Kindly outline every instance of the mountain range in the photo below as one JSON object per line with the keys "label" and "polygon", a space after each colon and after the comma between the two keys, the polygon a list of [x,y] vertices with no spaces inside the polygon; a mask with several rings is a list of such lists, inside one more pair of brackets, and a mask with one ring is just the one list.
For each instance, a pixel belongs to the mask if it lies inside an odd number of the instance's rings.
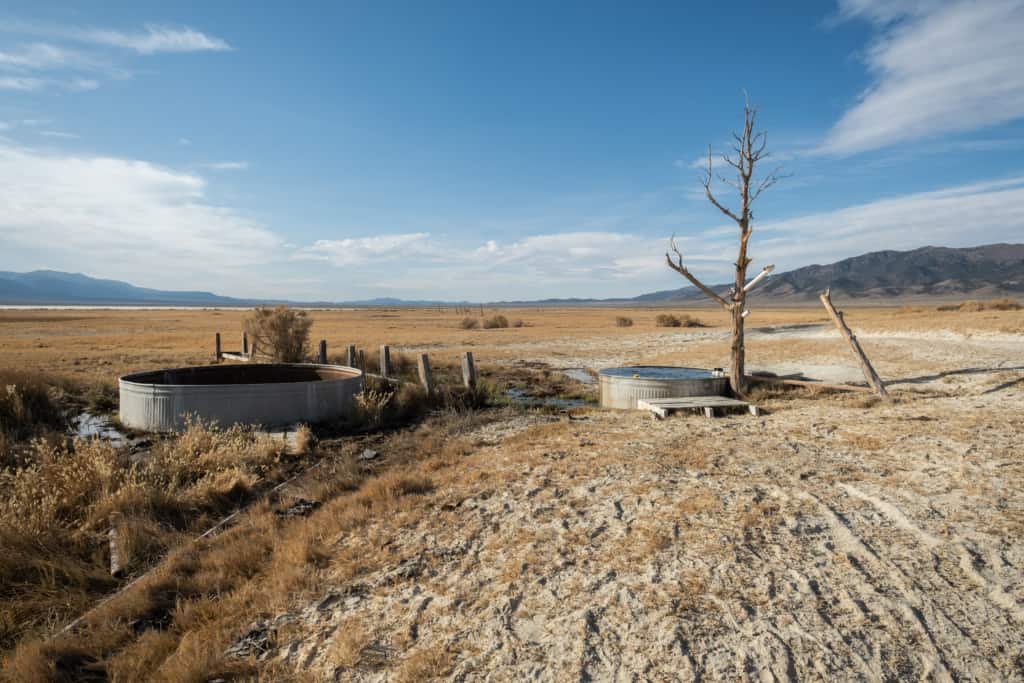
{"label": "mountain range", "polygon": [[[751,299],[784,304],[796,304],[814,300],[821,291],[830,287],[834,297],[867,302],[929,298],[942,299],[1017,296],[1024,294],[1024,244],[993,244],[967,248],[925,247],[909,251],[877,251],[825,265],[810,265],[771,276],[753,292]],[[43,270],[24,273],[0,271],[0,305],[17,305],[251,306],[258,304],[285,303],[310,306],[430,306],[463,304],[467,302],[415,301],[387,298],[342,302],[296,302],[280,300],[250,300],[222,296],[202,291],[169,291],[138,287],[122,281],[93,278],[82,274]],[[689,286],[629,298],[611,299],[551,299],[539,301],[501,301],[492,304],[554,305],[703,303],[707,298],[696,288]],[[712,287],[718,291],[729,291],[728,283]]]}

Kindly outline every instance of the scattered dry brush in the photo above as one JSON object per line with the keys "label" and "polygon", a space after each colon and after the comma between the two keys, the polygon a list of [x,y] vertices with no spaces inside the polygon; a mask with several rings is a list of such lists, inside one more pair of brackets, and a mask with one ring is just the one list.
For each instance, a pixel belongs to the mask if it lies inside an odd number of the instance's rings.
{"label": "scattered dry brush", "polygon": [[283,306],[271,307],[257,307],[250,316],[244,320],[244,329],[252,342],[256,355],[269,358],[276,362],[294,363],[305,361],[309,355],[309,335],[313,322],[306,311],[293,309]]}
{"label": "scattered dry brush", "polygon": [[707,326],[703,322],[687,314],[676,315],[668,314],[657,314],[655,321],[657,327],[673,327],[677,328],[682,327],[694,328]]}
{"label": "scattered dry brush", "polygon": [[989,310],[1005,311],[1018,310],[1022,310],[1022,305],[1016,299],[1004,298],[987,301],[970,300],[955,304],[950,304],[938,306],[936,310],[944,312],[954,311],[961,312],[979,312]]}

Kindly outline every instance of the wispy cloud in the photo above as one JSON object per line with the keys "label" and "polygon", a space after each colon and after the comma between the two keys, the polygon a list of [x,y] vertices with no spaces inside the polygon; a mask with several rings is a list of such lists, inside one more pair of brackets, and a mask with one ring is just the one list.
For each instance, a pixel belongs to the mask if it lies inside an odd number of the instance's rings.
{"label": "wispy cloud", "polygon": [[[44,260],[52,268],[89,262],[90,272],[159,287],[186,274],[189,287],[221,288],[228,293],[254,293],[253,283],[261,283],[266,295],[295,296],[303,293],[272,289],[294,276],[372,296],[386,293],[412,298],[516,299],[552,296],[623,296],[686,284],[673,278],[663,264],[668,231],[584,230],[547,231],[510,239],[502,238],[503,229],[481,227],[478,239],[453,238],[435,231],[367,232],[293,245],[270,228],[208,198],[205,178],[139,160],[44,152],[0,142],[0,268]],[[880,248],[909,249],[931,243],[957,246],[1019,239],[1024,223],[1024,176],[990,179],[756,224],[750,251],[758,264],[775,262],[782,270],[815,262],[827,262]],[[695,271],[708,282],[725,282],[735,255],[735,228],[718,225],[679,236],[680,244]]]}
{"label": "wispy cloud", "polygon": [[[1024,230],[1024,177],[1009,177],[953,186],[932,191],[897,196],[825,212],[820,212],[780,221],[763,223],[755,228],[755,253],[788,268],[815,262],[822,263],[883,248],[901,250],[930,245],[965,246],[1001,242],[1019,242]],[[827,239],[822,239],[824,226],[827,226]]]}
{"label": "wispy cloud", "polygon": [[973,130],[1024,117],[1024,40],[1024,0],[960,0],[945,2],[922,0],[840,0],[840,18],[871,21],[877,34],[863,57],[875,81],[833,127],[820,149],[825,153],[845,155],[913,140],[933,138],[943,134]]}
{"label": "wispy cloud", "polygon": [[83,53],[46,43],[37,42],[0,51],[0,68],[25,71],[44,70],[72,67],[79,68],[94,68],[98,66],[90,56]]}
{"label": "wispy cloud", "polygon": [[147,25],[142,30],[130,31],[121,31],[105,29],[65,29],[61,31],[66,38],[84,42],[130,50],[145,55],[160,53],[177,53],[207,51],[227,51],[233,48],[223,39],[186,27],[179,28],[159,25]]}
{"label": "wispy cloud", "polygon": [[416,233],[392,234],[350,238],[317,240],[310,246],[297,250],[294,255],[294,259],[305,260],[324,261],[336,266],[344,267],[373,265],[404,258],[421,258],[425,255],[439,253],[429,239],[431,234],[424,232]]}
{"label": "wispy cloud", "polygon": [[49,263],[91,264],[91,271],[134,278],[146,284],[154,284],[154,278],[183,276],[208,283],[217,280],[223,273],[269,262],[285,242],[270,230],[230,208],[214,204],[206,198],[206,182],[200,177],[139,160],[51,153],[0,143],[0,242],[7,257],[23,261],[25,253],[43,254]]}
{"label": "wispy cloud", "polygon": [[208,164],[208,167],[214,170],[245,170],[249,168],[249,163],[244,161],[223,161],[221,162],[216,162]]}
{"label": "wispy cloud", "polygon": [[36,40],[0,50],[0,89],[32,91],[54,87],[72,91],[86,91],[99,87],[102,79],[124,79],[132,76],[132,71],[121,64],[126,58],[125,53],[141,55],[231,50],[231,46],[223,39],[186,27],[171,27],[159,25],[147,25],[140,29],[127,31],[102,28],[85,28],[6,21],[0,23],[0,31]]}
{"label": "wispy cloud", "polygon": [[44,137],[64,139],[80,139],[79,135],[73,133],[58,131],[45,130],[38,133]]}
{"label": "wispy cloud", "polygon": [[225,51],[233,49],[224,39],[184,26],[177,27],[158,24],[146,24],[141,29],[125,30],[96,27],[69,26],[12,21],[2,21],[0,25],[0,31],[20,35],[55,40],[60,40],[128,50],[141,54],[172,53],[208,51]]}
{"label": "wispy cloud", "polygon": [[26,77],[0,76],[0,89],[22,91],[33,91],[41,89],[46,85],[46,81],[38,78]]}

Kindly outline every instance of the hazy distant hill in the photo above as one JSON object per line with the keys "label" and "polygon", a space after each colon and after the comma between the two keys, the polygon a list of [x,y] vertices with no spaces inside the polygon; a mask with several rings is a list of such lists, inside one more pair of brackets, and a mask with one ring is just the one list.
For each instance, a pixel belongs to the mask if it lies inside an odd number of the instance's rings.
{"label": "hazy distant hill", "polygon": [[[996,244],[969,248],[926,247],[910,251],[887,251],[873,252],[827,265],[813,265],[774,275],[756,290],[755,299],[787,303],[814,300],[821,291],[830,287],[836,297],[881,301],[899,298],[983,298],[1024,295],[1024,244]],[[0,271],[0,304],[39,304],[242,306],[271,302],[237,299],[200,291],[167,291],[137,287],[125,282],[92,278],[84,275],[52,271],[17,273]],[[502,304],[559,305],[583,305],[601,303],[651,304],[705,302],[705,296],[692,286],[620,299],[548,299],[541,301],[509,301]],[[392,306],[407,305],[433,306],[462,304],[466,302],[412,301],[388,298],[351,302],[303,302],[308,305]],[[727,291],[730,285],[723,284],[713,287],[719,291]]]}

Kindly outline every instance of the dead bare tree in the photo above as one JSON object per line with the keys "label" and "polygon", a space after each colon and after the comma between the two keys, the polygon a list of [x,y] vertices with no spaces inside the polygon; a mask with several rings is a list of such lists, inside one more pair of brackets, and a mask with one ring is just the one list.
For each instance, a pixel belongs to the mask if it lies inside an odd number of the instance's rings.
{"label": "dead bare tree", "polygon": [[[731,344],[730,385],[735,394],[742,395],[745,390],[745,366],[744,321],[748,313],[745,303],[748,292],[774,268],[770,265],[765,267],[760,274],[748,283],[746,277],[747,269],[752,260],[747,253],[753,219],[751,207],[763,192],[778,182],[782,177],[777,168],[758,180],[754,179],[755,168],[759,162],[768,157],[767,147],[767,131],[756,131],[757,109],[745,98],[743,133],[733,133],[735,155],[724,154],[720,157],[724,163],[736,170],[735,180],[715,173],[712,152],[709,145],[707,169],[702,179],[705,195],[711,204],[737,224],[739,231],[738,255],[735,264],[735,282],[729,294],[719,295],[693,275],[687,267],[673,237],[670,242],[671,253],[666,252],[667,264],[710,298],[731,314],[732,327]],[[735,189],[739,195],[739,209],[735,212],[719,200],[712,191],[712,182],[716,178]]]}

